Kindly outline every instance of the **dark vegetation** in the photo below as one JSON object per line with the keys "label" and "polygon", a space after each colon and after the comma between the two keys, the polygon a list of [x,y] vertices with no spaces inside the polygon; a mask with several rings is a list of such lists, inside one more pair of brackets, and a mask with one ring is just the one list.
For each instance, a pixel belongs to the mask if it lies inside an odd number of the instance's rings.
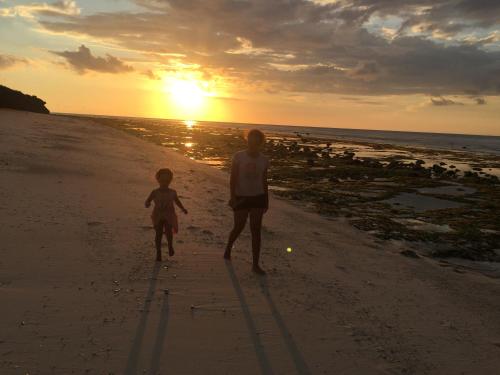
{"label": "dark vegetation", "polygon": [[0,84],[0,108],[5,108],[17,110],[27,111],[48,114],[51,112],[45,107],[46,102],[39,98],[35,96],[25,94],[19,91],[14,90]]}

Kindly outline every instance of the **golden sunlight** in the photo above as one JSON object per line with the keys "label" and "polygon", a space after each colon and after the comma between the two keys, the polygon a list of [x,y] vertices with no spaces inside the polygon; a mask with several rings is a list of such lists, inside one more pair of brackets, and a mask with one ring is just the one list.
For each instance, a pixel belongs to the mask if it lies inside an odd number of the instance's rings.
{"label": "golden sunlight", "polygon": [[166,80],[165,81],[165,91],[169,93],[174,103],[186,110],[189,110],[195,112],[201,109],[205,103],[206,97],[214,95],[206,90],[209,85],[205,82],[192,79],[187,79],[171,78]]}
{"label": "golden sunlight", "polygon": [[201,73],[193,72],[189,73],[185,72],[170,72],[163,75],[161,80],[151,82],[147,89],[152,93],[151,99],[148,103],[151,115],[158,117],[177,119],[184,120],[186,127],[190,129],[196,126],[196,120],[211,120],[224,118],[227,112],[226,103],[220,99],[219,95],[228,96],[223,89],[224,85],[220,77],[208,81],[202,78]]}
{"label": "golden sunlight", "polygon": [[184,120],[184,123],[188,129],[192,129],[196,124],[196,121],[192,120]]}

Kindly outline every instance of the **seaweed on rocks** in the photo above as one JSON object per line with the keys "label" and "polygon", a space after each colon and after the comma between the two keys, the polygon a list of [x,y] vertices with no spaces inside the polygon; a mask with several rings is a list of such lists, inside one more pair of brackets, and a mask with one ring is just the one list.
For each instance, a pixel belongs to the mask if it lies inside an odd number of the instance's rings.
{"label": "seaweed on rocks", "polygon": [[[500,171],[500,157],[496,156],[437,150],[334,139],[317,138],[302,134],[269,133],[264,152],[272,159],[269,177],[275,195],[291,200],[328,217],[345,217],[356,227],[382,239],[394,239],[428,244],[429,255],[442,257],[451,256],[477,260],[500,261],[500,256],[495,252],[500,242],[500,182],[495,171]],[[228,170],[232,155],[245,147],[242,128],[204,122],[196,126],[188,126],[183,121],[171,120],[101,118],[93,120],[117,128],[160,145],[174,149],[195,160]],[[421,211],[397,204],[397,197],[402,194],[411,194],[416,197],[417,206],[420,198],[429,197],[454,203],[453,208],[434,208]],[[421,188],[437,188],[451,185],[463,190],[464,194],[446,195],[437,190],[420,193]]]}

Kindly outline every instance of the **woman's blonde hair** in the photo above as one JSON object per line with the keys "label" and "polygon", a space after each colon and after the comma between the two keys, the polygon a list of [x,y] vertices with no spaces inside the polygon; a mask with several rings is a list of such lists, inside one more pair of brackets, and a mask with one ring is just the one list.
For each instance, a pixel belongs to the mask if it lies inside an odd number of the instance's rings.
{"label": "woman's blonde hair", "polygon": [[264,133],[261,130],[257,129],[254,128],[254,129],[247,130],[245,133],[245,138],[248,142],[249,137],[258,137],[261,145],[265,143],[266,138]]}

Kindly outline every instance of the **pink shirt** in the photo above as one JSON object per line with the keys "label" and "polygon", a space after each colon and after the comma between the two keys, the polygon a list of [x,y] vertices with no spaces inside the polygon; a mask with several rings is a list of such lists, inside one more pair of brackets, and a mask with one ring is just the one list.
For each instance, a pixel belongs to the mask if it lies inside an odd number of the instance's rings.
{"label": "pink shirt", "polygon": [[152,200],[154,203],[154,207],[153,212],[151,216],[153,223],[155,227],[161,223],[165,222],[169,223],[175,233],[177,233],[178,229],[177,217],[175,211],[174,205],[174,201],[177,195],[176,191],[172,189],[166,189],[164,190],[159,188],[152,191],[148,199],[150,201]]}

